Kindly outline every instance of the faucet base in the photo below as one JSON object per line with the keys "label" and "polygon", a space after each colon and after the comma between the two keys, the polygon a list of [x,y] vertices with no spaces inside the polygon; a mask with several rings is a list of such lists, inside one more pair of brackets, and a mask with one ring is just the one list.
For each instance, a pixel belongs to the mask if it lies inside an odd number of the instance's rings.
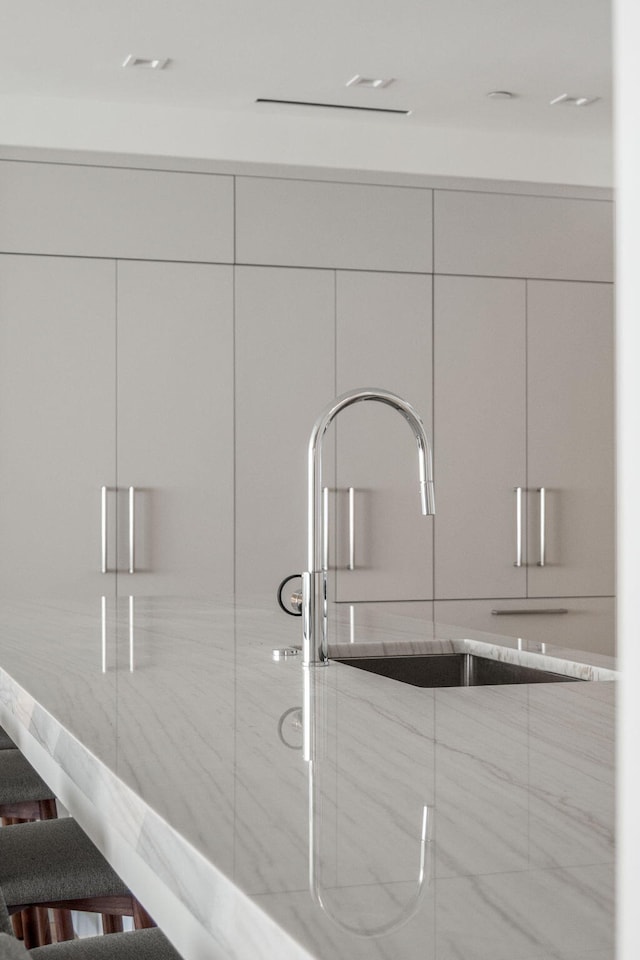
{"label": "faucet base", "polygon": [[302,626],[303,630],[302,661],[302,666],[325,666],[328,662],[328,619],[327,596],[327,571],[307,571],[302,574]]}

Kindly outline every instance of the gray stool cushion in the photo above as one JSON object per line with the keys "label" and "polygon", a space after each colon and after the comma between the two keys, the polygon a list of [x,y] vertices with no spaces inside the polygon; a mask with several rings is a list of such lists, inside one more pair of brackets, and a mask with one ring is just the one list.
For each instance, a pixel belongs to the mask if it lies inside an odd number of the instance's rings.
{"label": "gray stool cushion", "polygon": [[36,948],[30,951],[28,956],[37,960],[102,960],[181,960],[180,956],[158,928],[150,928],[131,932],[119,933],[87,938]]}
{"label": "gray stool cushion", "polygon": [[4,729],[0,726],[0,750],[9,749],[14,749],[16,746]]}
{"label": "gray stool cushion", "polygon": [[18,749],[0,750],[0,804],[7,803],[18,803],[26,801],[36,801],[54,798],[54,794],[45,782],[36,772]]}
{"label": "gray stool cushion", "polygon": [[130,892],[102,855],[72,818],[59,819],[20,824],[0,829],[0,887],[8,908],[18,905],[106,896],[129,896]]}
{"label": "gray stool cushion", "polygon": [[29,960],[30,955],[24,946],[22,942],[16,939],[11,935],[4,933],[0,933],[0,960]]}

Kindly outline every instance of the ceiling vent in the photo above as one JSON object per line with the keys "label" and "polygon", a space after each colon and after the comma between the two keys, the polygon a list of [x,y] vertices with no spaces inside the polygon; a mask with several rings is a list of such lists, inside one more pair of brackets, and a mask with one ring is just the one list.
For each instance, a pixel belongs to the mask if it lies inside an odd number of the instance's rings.
{"label": "ceiling vent", "polygon": [[409,116],[412,110],[361,106],[346,104],[278,99],[266,98],[257,98],[255,102],[260,103],[305,107],[368,112]]}
{"label": "ceiling vent", "polygon": [[133,55],[128,55],[122,65],[125,68],[134,68],[150,70],[160,70],[165,69],[170,62],[169,58],[159,59],[161,58],[147,58],[137,57]]}

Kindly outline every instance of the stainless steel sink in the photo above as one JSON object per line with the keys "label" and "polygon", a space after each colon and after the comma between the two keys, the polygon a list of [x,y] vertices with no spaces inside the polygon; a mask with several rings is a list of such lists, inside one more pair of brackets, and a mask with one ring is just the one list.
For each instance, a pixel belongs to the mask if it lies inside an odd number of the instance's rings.
{"label": "stainless steel sink", "polygon": [[453,687],[487,685],[518,684],[577,681],[577,678],[516,664],[499,661],[466,653],[454,654],[444,654],[355,658],[334,658],[337,662],[419,687]]}

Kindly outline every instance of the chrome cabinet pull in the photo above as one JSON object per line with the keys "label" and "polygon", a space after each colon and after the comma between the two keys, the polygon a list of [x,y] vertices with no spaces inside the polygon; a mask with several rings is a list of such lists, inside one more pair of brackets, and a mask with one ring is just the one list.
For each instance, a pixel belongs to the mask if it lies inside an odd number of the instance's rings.
{"label": "chrome cabinet pull", "polygon": [[135,574],[135,487],[131,486],[129,488],[129,574]]}
{"label": "chrome cabinet pull", "polygon": [[537,609],[491,609],[491,616],[521,615],[555,615],[568,614],[568,608],[539,608]]}
{"label": "chrome cabinet pull", "polygon": [[540,558],[537,565],[543,568],[546,564],[546,490],[543,486],[537,489],[540,496]]}
{"label": "chrome cabinet pull", "polygon": [[523,553],[522,548],[523,542],[522,531],[523,533],[522,518],[522,504],[523,500],[522,495],[523,489],[519,486],[514,488],[516,495],[516,559],[513,565],[518,568],[522,567]]}
{"label": "chrome cabinet pull", "polygon": [[355,570],[355,489],[350,486],[348,490],[349,504],[348,524],[349,528],[349,556],[348,569],[352,571]]}
{"label": "chrome cabinet pull", "polygon": [[101,490],[101,574],[107,574],[107,487],[102,485]]}

